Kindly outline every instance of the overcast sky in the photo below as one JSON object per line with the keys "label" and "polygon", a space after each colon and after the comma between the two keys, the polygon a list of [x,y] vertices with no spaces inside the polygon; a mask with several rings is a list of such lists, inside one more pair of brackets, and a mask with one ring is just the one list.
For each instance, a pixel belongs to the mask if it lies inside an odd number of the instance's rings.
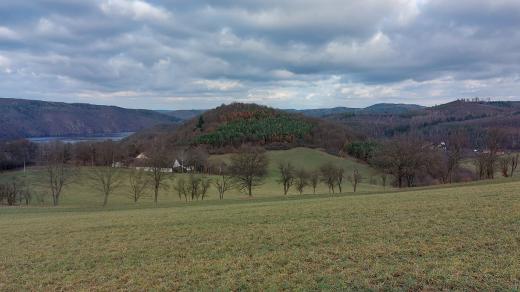
{"label": "overcast sky", "polygon": [[492,97],[496,99],[520,99],[520,0],[245,0],[241,1],[223,0],[202,1],[184,0],[0,0],[0,97],[20,98],[116,105],[133,108],[168,109],[208,108],[235,101],[260,103],[283,108],[308,108],[342,106],[365,106],[380,102],[396,102],[432,105],[463,97]]}

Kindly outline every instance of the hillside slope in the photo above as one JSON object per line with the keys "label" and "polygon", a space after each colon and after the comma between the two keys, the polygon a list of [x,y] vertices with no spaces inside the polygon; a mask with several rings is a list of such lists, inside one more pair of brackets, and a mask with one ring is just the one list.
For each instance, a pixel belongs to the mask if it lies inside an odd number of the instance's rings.
{"label": "hillside slope", "polygon": [[375,104],[371,106],[367,107],[362,110],[363,113],[369,113],[390,114],[400,114],[412,111],[420,110],[424,108],[426,108],[422,106],[413,104],[403,104],[383,103],[378,103],[380,104]]}
{"label": "hillside slope", "polygon": [[460,100],[432,107],[422,108],[406,105],[401,107],[394,105],[392,110],[380,110],[386,107],[376,106],[377,111],[369,111],[370,107],[360,112],[333,115],[326,118],[345,124],[357,131],[361,131],[371,138],[382,138],[411,133],[422,135],[424,139],[437,143],[445,140],[447,135],[453,130],[462,129],[468,134],[470,146],[478,148],[481,139],[487,130],[493,128],[500,128],[506,135],[506,141],[504,147],[512,149],[520,149],[520,102],[508,101],[497,102],[469,101]]}
{"label": "hillside slope", "polygon": [[514,290],[520,286],[520,238],[518,181],[507,183],[408,191],[396,193],[349,196],[295,196],[287,198],[229,200],[186,203],[180,201],[162,208],[138,208],[133,205],[119,211],[55,208],[15,208],[0,210],[0,254],[5,255],[0,263],[0,290],[13,291],[52,290],[126,290],[130,288],[138,290],[244,290],[261,291],[270,290],[333,291],[354,290],[439,291],[504,291]]}
{"label": "hillside slope", "polygon": [[227,152],[231,148],[236,148],[243,144],[253,144],[262,146],[268,149],[287,149],[300,146],[316,148],[322,148],[337,154],[347,140],[352,139],[355,135],[349,128],[332,122],[320,119],[307,117],[301,114],[288,112],[254,104],[233,103],[229,105],[224,105],[205,112],[199,116],[185,122],[174,130],[167,132],[156,129],[146,130],[127,139],[136,145],[142,145],[144,141],[137,137],[147,137],[149,142],[152,138],[159,138],[171,145],[204,145],[214,152]]}
{"label": "hillside slope", "polygon": [[[268,175],[266,179],[265,184],[260,187],[257,192],[263,194],[275,195],[280,193],[281,189],[279,182],[278,183],[279,175],[278,164],[281,162],[289,162],[297,169],[304,169],[309,172],[317,171],[325,164],[329,163],[341,167],[345,170],[345,177],[350,176],[357,169],[364,179],[361,187],[362,191],[381,191],[384,189],[381,185],[380,177],[378,176],[379,172],[367,164],[350,157],[345,158],[332,155],[316,149],[312,149],[299,147],[288,150],[275,150],[266,152],[269,161],[268,168]],[[220,161],[229,163],[231,158],[230,154],[212,155],[209,160],[213,162]],[[321,183],[317,190],[318,193],[325,193],[329,190]],[[351,191],[350,183],[345,180],[344,189],[347,191]],[[290,192],[294,193],[296,192],[293,188]],[[376,184],[369,184],[371,182]]]}
{"label": "hillside slope", "polygon": [[0,103],[0,139],[9,139],[44,136],[61,136],[84,135],[124,132],[132,132],[163,123],[172,123],[179,122],[177,118],[161,114],[154,111],[128,109],[112,106],[104,106],[85,104],[71,104],[56,102],[50,102],[1,98]]}
{"label": "hillside slope", "polygon": [[[321,118],[333,115],[358,112],[359,113],[401,113],[424,108],[423,106],[411,104],[378,103],[365,108],[338,107],[328,108],[304,109],[299,110],[293,109],[282,109],[285,111],[291,113],[299,113],[309,117]],[[157,112],[165,114],[184,120],[188,120],[203,114],[206,110],[161,110]]]}

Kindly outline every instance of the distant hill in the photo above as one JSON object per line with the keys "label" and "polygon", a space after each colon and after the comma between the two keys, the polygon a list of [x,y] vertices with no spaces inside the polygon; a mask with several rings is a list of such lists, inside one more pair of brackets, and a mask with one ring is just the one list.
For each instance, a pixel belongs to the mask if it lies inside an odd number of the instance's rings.
{"label": "distant hill", "polygon": [[381,113],[386,113],[397,114],[404,113],[410,111],[423,109],[424,107],[419,105],[411,104],[380,103],[364,108],[335,107],[333,108],[306,109],[302,110],[294,110],[290,109],[285,111],[292,112],[296,112],[311,117],[325,118],[326,117],[337,115],[357,113],[360,114]]}
{"label": "distant hill", "polygon": [[426,107],[418,105],[412,104],[403,104],[383,103],[379,103],[365,108],[360,111],[364,113],[369,113],[400,114],[411,111],[420,110]]}
{"label": "distant hill", "polygon": [[57,102],[49,102],[29,100],[0,98],[0,139],[12,139],[45,136],[63,136],[86,135],[103,134],[121,132],[133,132],[162,123],[177,123],[180,119],[149,110],[140,110],[128,109],[112,106],[105,106],[86,104],[72,104]]}
{"label": "distant hill", "polygon": [[285,111],[291,112],[300,113],[306,116],[313,117],[325,117],[330,115],[347,113],[354,112],[358,111],[363,109],[357,108],[339,107],[336,107],[332,108],[325,108],[315,109],[293,110],[287,110]]}
{"label": "distant hill", "polygon": [[[329,108],[305,109],[300,110],[292,109],[282,109],[285,111],[291,113],[299,113],[309,117],[313,117],[320,118],[339,114],[359,112],[384,113],[401,113],[413,110],[417,110],[425,107],[413,104],[403,104],[381,103],[364,108],[337,107]],[[195,117],[199,116],[207,110],[159,110],[158,112],[184,120],[188,120]]]}
{"label": "distant hill", "polygon": [[157,112],[159,112],[176,118],[180,120],[188,120],[195,117],[200,115],[206,111],[208,110],[161,110]]}
{"label": "distant hill", "polygon": [[445,140],[451,131],[462,129],[469,135],[469,142],[472,147],[479,147],[488,128],[500,128],[506,135],[506,147],[512,149],[520,149],[520,102],[514,101],[498,101],[494,102],[457,100],[452,102],[432,107],[422,107],[406,105],[393,105],[389,107],[385,105],[376,105],[354,113],[337,114],[325,117],[328,119],[340,122],[356,131],[364,133],[369,137],[375,139],[411,133],[422,135],[424,139],[434,142],[439,142]]}
{"label": "distant hill", "polygon": [[325,149],[332,153],[338,153],[344,144],[346,140],[353,138],[355,134],[347,128],[336,123],[306,116],[298,113],[294,113],[253,104],[234,103],[229,105],[224,105],[205,112],[200,115],[185,122],[177,128],[164,131],[164,129],[155,128],[142,131],[128,138],[126,143],[132,142],[137,147],[144,145],[148,141],[160,139],[165,140],[171,145],[204,145],[210,148],[210,152],[223,153],[247,143],[264,146],[268,149],[286,149],[303,146]]}

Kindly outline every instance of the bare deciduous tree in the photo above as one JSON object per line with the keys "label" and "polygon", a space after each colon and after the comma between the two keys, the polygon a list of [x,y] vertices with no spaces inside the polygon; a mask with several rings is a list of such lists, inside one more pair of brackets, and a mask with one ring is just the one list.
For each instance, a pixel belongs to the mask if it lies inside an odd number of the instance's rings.
{"label": "bare deciduous tree", "polygon": [[314,171],[310,173],[309,181],[313,189],[313,194],[316,194],[316,189],[319,183],[320,177],[320,173],[318,171]]}
{"label": "bare deciduous tree", "polygon": [[498,158],[498,162],[500,167],[500,171],[501,171],[503,177],[509,177],[510,173],[509,174],[510,166],[510,161],[511,163],[510,157],[506,156]]}
{"label": "bare deciduous tree", "polygon": [[65,145],[60,142],[53,142],[42,147],[42,161],[44,162],[53,203],[54,206],[58,206],[63,188],[68,183],[74,172],[71,168],[67,166],[67,150]]}
{"label": "bare deciduous tree", "polygon": [[169,162],[169,157],[167,154],[164,144],[156,141],[153,145],[148,155],[148,159],[146,161],[152,182],[153,191],[154,199],[154,205],[157,206],[158,202],[158,198],[160,191],[164,186],[164,181],[171,166]]}
{"label": "bare deciduous tree", "polygon": [[446,165],[447,173],[447,179],[450,184],[453,180],[453,175],[458,168],[461,160],[462,160],[464,147],[467,145],[467,136],[466,132],[460,130],[454,132],[449,135],[446,147],[447,159]]}
{"label": "bare deciduous tree", "polygon": [[188,178],[188,182],[186,186],[187,191],[190,195],[192,201],[196,199],[198,200],[199,199],[200,191],[201,178],[197,175],[190,173],[189,177]]}
{"label": "bare deciduous tree", "polygon": [[329,192],[330,193],[335,193],[335,189],[337,174],[337,168],[332,164],[331,163],[327,163],[320,168],[322,182],[328,186]]}
{"label": "bare deciduous tree", "polygon": [[520,158],[520,154],[517,153],[516,155],[512,155],[511,157],[510,168],[510,176],[513,177],[516,170],[518,166]]}
{"label": "bare deciduous tree", "polygon": [[109,196],[121,185],[121,178],[119,169],[111,166],[101,166],[97,167],[90,168],[89,176],[94,188],[100,192],[103,196],[103,207],[107,206]]}
{"label": "bare deciduous tree", "polygon": [[211,179],[206,177],[202,177],[201,179],[200,186],[200,196],[202,200],[204,200],[211,185],[212,180]]}
{"label": "bare deciduous tree", "polygon": [[183,195],[184,196],[186,203],[188,200],[188,193],[185,179],[181,177],[182,178],[177,179],[174,188],[178,195],[179,199],[183,200],[182,199]]}
{"label": "bare deciduous tree", "polygon": [[475,166],[477,179],[481,179],[485,178],[486,172],[486,168],[487,158],[485,154],[483,153],[479,153],[473,160],[473,165]]}
{"label": "bare deciduous tree", "polygon": [[428,167],[432,164],[433,150],[429,144],[414,136],[407,136],[405,137],[397,137],[382,144],[375,153],[371,163],[379,168],[384,172],[391,175],[395,178],[396,185],[400,188],[405,186],[412,187],[417,185],[417,178],[428,172]]}
{"label": "bare deciduous tree", "polygon": [[253,188],[262,184],[267,171],[268,160],[264,149],[258,147],[242,146],[237,154],[232,157],[230,168],[232,174],[235,182],[239,189],[246,192],[251,198]]}
{"label": "bare deciduous tree", "polygon": [[305,188],[309,183],[309,173],[304,169],[300,169],[295,172],[295,178],[294,182],[296,190],[298,191],[300,195],[302,195]]}
{"label": "bare deciduous tree", "polygon": [[349,176],[349,180],[351,183],[353,187],[353,191],[355,192],[357,191],[357,187],[359,183],[360,183],[362,179],[362,175],[360,173],[358,169],[354,169],[354,170],[351,176]]}
{"label": "bare deciduous tree", "polygon": [[495,174],[498,158],[498,153],[503,143],[505,136],[504,132],[500,129],[496,128],[492,128],[487,132],[486,141],[487,151],[481,155],[484,163],[485,168],[484,170],[486,178],[493,179]]}
{"label": "bare deciduous tree", "polygon": [[25,178],[22,184],[22,186],[19,192],[20,200],[22,200],[24,201],[26,206],[27,206],[31,203],[32,199],[32,190],[30,186],[27,182],[26,178]]}
{"label": "bare deciduous tree", "polygon": [[224,163],[219,163],[218,166],[218,176],[214,179],[214,184],[219,194],[219,198],[221,201],[224,197],[224,194],[228,191],[234,188],[233,179],[234,178],[230,175],[228,173],[227,165]]}
{"label": "bare deciduous tree", "polygon": [[183,183],[181,179],[175,189],[179,192],[188,194],[191,198],[191,200],[200,200],[198,199],[204,200],[211,185],[211,179],[207,178],[207,177],[191,173],[190,174],[187,183]]}
{"label": "bare deciduous tree", "polygon": [[0,184],[0,202],[1,204],[5,198],[7,205],[12,206],[16,204],[16,200],[19,192],[19,183],[18,179],[15,177],[9,182]]}
{"label": "bare deciduous tree", "polygon": [[187,161],[190,167],[193,167],[195,171],[200,172],[204,172],[207,162],[209,155],[206,150],[202,146],[198,146],[196,147],[190,148],[186,151]]}
{"label": "bare deciduous tree", "polygon": [[99,191],[103,196],[103,208],[108,204],[109,197],[121,184],[120,168],[114,167],[115,157],[118,151],[117,146],[113,141],[106,141],[97,145],[98,149],[98,167],[91,167],[89,173],[89,177],[93,184],[93,187]]}
{"label": "bare deciduous tree", "polygon": [[278,180],[279,183],[283,185],[284,196],[285,195],[286,195],[293,184],[295,176],[295,170],[293,165],[289,162],[280,162],[278,165],[279,174],[280,176]]}
{"label": "bare deciduous tree", "polygon": [[513,154],[511,155],[503,156],[498,159],[498,163],[500,167],[501,174],[505,177],[512,177],[514,174],[517,168],[520,154]]}
{"label": "bare deciduous tree", "polygon": [[129,183],[131,191],[131,197],[135,204],[145,193],[146,189],[150,183],[150,181],[143,170],[132,169],[130,173],[129,178]]}
{"label": "bare deciduous tree", "polygon": [[387,185],[387,174],[383,173],[380,176],[381,178],[382,185],[385,189]]}
{"label": "bare deciduous tree", "polygon": [[342,186],[345,174],[344,176],[344,174],[345,170],[341,167],[336,167],[336,175],[335,180],[338,187],[339,193],[342,193]]}

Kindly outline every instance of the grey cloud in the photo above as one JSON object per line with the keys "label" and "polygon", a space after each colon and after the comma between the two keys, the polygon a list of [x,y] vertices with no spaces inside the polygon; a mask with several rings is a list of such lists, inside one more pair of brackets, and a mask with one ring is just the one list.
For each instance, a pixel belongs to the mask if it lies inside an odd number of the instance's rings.
{"label": "grey cloud", "polygon": [[427,103],[465,97],[488,95],[516,98],[520,85],[516,85],[520,68],[520,34],[516,28],[520,23],[520,2],[512,0],[495,1],[489,0],[385,0],[263,1],[257,0],[239,1],[81,0],[64,0],[16,1],[0,0],[0,97],[34,98],[116,104],[130,107],[179,108],[203,108],[234,100],[246,100],[286,107],[334,106],[339,105],[353,106],[383,101],[408,101]]}

